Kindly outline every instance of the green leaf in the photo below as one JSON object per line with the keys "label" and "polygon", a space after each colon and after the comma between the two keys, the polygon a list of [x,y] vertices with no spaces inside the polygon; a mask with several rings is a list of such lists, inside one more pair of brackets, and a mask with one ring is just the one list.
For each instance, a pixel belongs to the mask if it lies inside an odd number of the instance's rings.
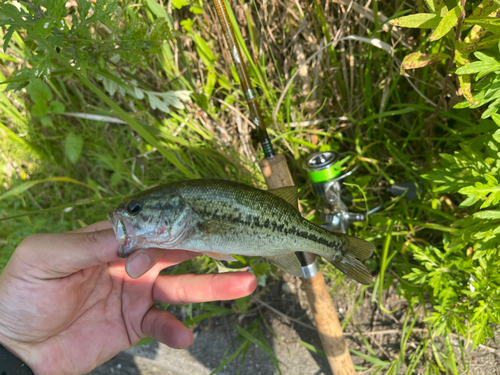
{"label": "green leaf", "polygon": [[11,25],[8,29],[4,36],[3,51],[6,52],[11,38],[16,29],[14,25]]}
{"label": "green leaf", "polygon": [[350,348],[349,351],[353,354],[359,357],[360,357],[366,361],[367,361],[379,366],[386,367],[390,365],[391,363],[379,359],[379,358],[371,356],[365,354]]}
{"label": "green leaf", "polygon": [[499,98],[489,105],[486,111],[485,110],[481,116],[482,119],[485,119],[491,116],[492,114],[497,112],[500,108],[500,98]]}
{"label": "green leaf", "polygon": [[485,66],[485,64],[481,61],[477,61],[463,66],[457,69],[456,72],[457,75],[468,74],[474,74],[480,72]]}
{"label": "green leaf", "polygon": [[429,8],[432,12],[435,12],[436,10],[434,0],[425,0],[426,3]]}
{"label": "green leaf", "polygon": [[496,0],[495,1],[489,0],[483,0],[473,11],[469,18],[473,18],[490,15],[491,13],[499,8],[500,8],[500,3]]}
{"label": "green leaf", "polygon": [[390,25],[409,28],[424,28],[422,29],[428,28],[432,29],[438,26],[442,18],[434,14],[422,13],[421,13],[400,17],[389,21]]}
{"label": "green leaf", "polygon": [[500,218],[500,211],[494,210],[484,210],[486,211],[482,211],[474,213],[473,215],[475,218],[493,220],[499,220]]}
{"label": "green leaf", "polygon": [[477,202],[480,198],[478,196],[474,195],[473,195],[471,196],[470,196],[466,199],[460,203],[459,207],[468,207],[472,205]]}
{"label": "green leaf", "polygon": [[163,93],[146,91],[149,101],[150,105],[152,109],[158,109],[165,113],[170,113],[170,106],[180,109],[184,109],[184,105],[181,100],[186,101],[190,101],[190,96],[191,92],[184,90],[179,90],[177,91],[165,92]]}
{"label": "green leaf", "polygon": [[413,53],[406,56],[403,61],[402,65],[404,69],[415,69],[424,67],[439,61],[450,57],[450,55],[442,53],[435,53],[427,54],[417,53]]}
{"label": "green leaf", "polygon": [[55,127],[53,123],[51,118],[47,116],[44,116],[39,119],[41,123],[43,126],[48,128],[55,129]]}
{"label": "green leaf", "polygon": [[88,185],[77,180],[67,177],[54,177],[45,179],[26,182],[16,187],[11,189],[5,193],[0,196],[0,201],[23,193],[32,187],[38,184],[48,182],[68,182],[78,184],[90,188]]}
{"label": "green leaf", "polygon": [[75,164],[79,159],[82,151],[83,145],[83,138],[79,135],[73,133],[69,133],[65,141],[65,151],[67,156],[71,163]]}
{"label": "green leaf", "polygon": [[[500,127],[500,115],[499,115],[495,113],[496,114],[492,114],[492,116],[491,116],[496,125]],[[495,133],[496,135],[496,132]]]}
{"label": "green leaf", "polygon": [[478,260],[482,268],[485,270],[488,268],[488,264],[485,258],[479,258]]}
{"label": "green leaf", "polygon": [[56,114],[61,114],[65,112],[65,105],[58,101],[53,101],[51,102],[50,103],[51,113]]}
{"label": "green leaf", "polygon": [[464,25],[471,25],[480,26],[494,33],[498,33],[499,30],[500,32],[500,19],[492,17],[487,17],[477,18],[469,17],[464,19]]}
{"label": "green leaf", "polygon": [[134,345],[135,347],[145,345],[150,343],[153,342],[158,341],[155,338],[147,337],[140,339],[138,343]]}
{"label": "green leaf", "polygon": [[453,106],[454,109],[461,109],[468,108],[472,105],[471,104],[468,100],[461,102]]}
{"label": "green leaf", "polygon": [[200,15],[203,14],[203,9],[198,5],[194,5],[192,6],[191,6],[189,10],[193,13],[196,14]]}
{"label": "green leaf", "polygon": [[165,9],[159,4],[154,0],[146,0],[147,5],[151,12],[159,18],[169,19],[169,17]]}
{"label": "green leaf", "polygon": [[210,69],[207,76],[207,81],[204,88],[204,92],[207,96],[211,96],[216,82],[216,73],[215,69]]}
{"label": "green leaf", "polygon": [[[492,136],[494,140],[500,143],[500,129],[496,131]],[[497,116],[499,115],[495,114],[493,115],[499,117]]]}
{"label": "green leaf", "polygon": [[481,52],[477,52],[473,54],[480,60],[486,64],[492,65],[499,64],[499,62],[493,58]]}
{"label": "green leaf", "polygon": [[121,174],[118,172],[114,172],[111,176],[110,180],[110,184],[112,187],[116,187],[122,181]]}
{"label": "green leaf", "polygon": [[478,80],[490,73],[500,70],[500,62],[489,56],[485,54],[477,51],[474,55],[481,61],[476,61],[465,65],[456,70],[456,74],[460,75],[465,74],[471,74],[478,73],[476,80]]}
{"label": "green leaf", "polygon": [[483,77],[489,74],[500,70],[500,64],[496,65],[490,65],[486,66],[483,70],[480,71],[476,77],[476,81],[480,80]]}
{"label": "green leaf", "polygon": [[295,341],[302,345],[307,349],[312,352],[319,355],[326,357],[326,355],[324,351],[308,343],[298,339]]}
{"label": "green leaf", "polygon": [[40,102],[44,102],[47,100],[52,100],[53,95],[49,87],[40,79],[36,77],[26,88],[26,89],[33,102],[37,103]]}
{"label": "green leaf", "polygon": [[180,22],[181,26],[187,31],[185,32],[190,32],[193,26],[194,26],[194,22],[190,19],[187,19]]}
{"label": "green leaf", "polygon": [[8,55],[4,53],[0,52],[0,59],[5,60],[12,61],[16,63],[20,62],[14,57]]}
{"label": "green leaf", "polygon": [[430,41],[434,41],[438,40],[446,35],[451,29],[457,25],[459,17],[463,10],[463,7],[457,6],[449,11],[443,18],[439,23],[436,29],[433,33],[429,38]]}
{"label": "green leaf", "polygon": [[[92,82],[87,77],[83,71],[77,67],[72,65],[66,58],[62,58],[46,40],[39,38],[38,42],[49,52],[48,55],[57,57],[60,64],[71,72],[80,80],[83,85],[89,89],[100,99],[105,103],[121,118],[129,124],[131,128],[135,130],[143,139],[153,147],[154,147],[170,162],[186,176],[190,178],[195,178],[200,175],[193,172],[186,167],[178,158],[178,152],[175,156],[172,151],[163,146],[153,135],[134,119],[116,103],[113,99],[108,96]],[[0,2],[0,7],[5,8],[1,3]],[[81,18],[84,19],[85,15]]]}
{"label": "green leaf", "polygon": [[[489,174],[485,174],[485,178],[489,184],[490,185],[494,187],[497,185],[498,185],[498,183],[497,179],[493,176]],[[500,131],[496,131],[499,132],[500,132]]]}
{"label": "green leaf", "polygon": [[264,340],[260,340],[254,337],[252,334],[235,324],[235,327],[239,334],[260,348],[267,353],[273,363],[278,370],[281,375],[281,369],[280,371],[279,362],[280,362],[276,357],[274,353],[267,342]]}
{"label": "green leaf", "polygon": [[250,304],[250,300],[251,296],[246,296],[248,297],[239,298],[234,300],[236,304],[236,305],[240,311],[241,314],[245,314]]}
{"label": "green leaf", "polygon": [[473,105],[478,104],[474,99],[472,92],[471,76],[467,74],[463,74],[465,75],[459,75],[458,77],[461,89],[462,89],[462,94],[468,102],[469,103]]}
{"label": "green leaf", "polygon": [[172,6],[177,9],[181,9],[184,6],[189,5],[189,2],[186,0],[172,0]]}
{"label": "green leaf", "polygon": [[211,48],[205,40],[200,36],[197,33],[193,32],[192,35],[197,48],[198,53],[202,60],[205,66],[209,68],[213,68],[215,63],[216,57],[213,53]]}
{"label": "green leaf", "polygon": [[66,3],[66,0],[46,0],[46,4],[45,5],[47,9],[47,14],[52,17],[56,18],[60,18],[62,15],[63,17],[64,7]]}
{"label": "green leaf", "polygon": [[240,345],[240,346],[231,356],[226,359],[214,370],[210,373],[210,375],[214,375],[220,371],[231,362],[236,358],[243,349],[248,348],[250,341],[246,340]]}
{"label": "green leaf", "polygon": [[51,33],[54,26],[54,19],[44,18],[38,21],[35,25],[33,29],[34,32],[44,38],[48,37]]}
{"label": "green leaf", "polygon": [[45,101],[41,101],[36,103],[35,104],[31,110],[32,115],[36,117],[42,117],[48,114],[49,112],[49,108],[46,102]]}

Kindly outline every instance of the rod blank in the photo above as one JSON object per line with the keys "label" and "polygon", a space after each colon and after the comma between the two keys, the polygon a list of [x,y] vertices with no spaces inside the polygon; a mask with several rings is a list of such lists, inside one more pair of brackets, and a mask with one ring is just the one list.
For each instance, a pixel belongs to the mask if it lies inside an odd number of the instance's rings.
{"label": "rod blank", "polygon": [[234,62],[245,96],[249,108],[252,123],[256,126],[260,142],[263,148],[264,154],[266,159],[274,157],[274,153],[258,103],[256,99],[256,94],[252,84],[251,83],[248,72],[245,65],[241,51],[237,42],[233,28],[231,24],[227,10],[223,0],[214,0],[216,10],[222,29],[224,35]]}

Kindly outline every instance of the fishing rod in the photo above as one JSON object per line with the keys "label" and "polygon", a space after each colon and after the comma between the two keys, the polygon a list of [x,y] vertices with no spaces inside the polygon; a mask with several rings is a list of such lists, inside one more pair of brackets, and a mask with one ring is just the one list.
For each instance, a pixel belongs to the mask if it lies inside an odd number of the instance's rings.
{"label": "fishing rod", "polygon": [[[350,375],[355,374],[354,366],[343,335],[342,329],[322,273],[319,268],[318,261],[313,254],[305,252],[296,253],[302,267],[304,286],[322,344],[331,368],[334,375]],[[231,23],[224,0],[214,0],[216,11],[230,52],[243,88],[250,112],[251,120],[256,127],[259,139],[263,149],[265,158],[258,162],[269,189],[276,189],[294,185],[286,160],[284,155],[274,153],[256,97],[255,91],[251,83],[246,66]]]}
{"label": "fishing rod", "polygon": [[266,129],[265,123],[262,116],[259,105],[256,99],[256,94],[252,84],[245,64],[243,60],[243,56],[237,42],[234,30],[232,27],[226,7],[223,1],[215,0],[215,5],[216,9],[224,35],[232,55],[236,68],[250,112],[251,121],[256,127],[258,134],[259,140],[262,146],[264,152],[265,158],[272,158],[275,156],[269,136]]}

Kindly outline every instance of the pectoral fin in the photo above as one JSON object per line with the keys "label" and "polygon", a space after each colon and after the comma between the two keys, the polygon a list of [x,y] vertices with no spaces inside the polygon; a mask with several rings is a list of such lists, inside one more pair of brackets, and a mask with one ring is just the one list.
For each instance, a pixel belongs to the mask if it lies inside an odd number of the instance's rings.
{"label": "pectoral fin", "polygon": [[198,225],[199,230],[203,233],[203,237],[211,236],[222,235],[226,234],[234,230],[235,226],[234,224],[221,220],[217,220],[208,220]]}
{"label": "pectoral fin", "polygon": [[294,253],[285,254],[274,256],[266,256],[267,259],[273,264],[284,271],[294,276],[299,277],[303,277],[301,265],[298,259]]}
{"label": "pectoral fin", "polygon": [[203,252],[203,254],[208,256],[214,259],[222,261],[235,261],[237,260],[230,255],[231,254],[227,254],[212,252]]}
{"label": "pectoral fin", "polygon": [[298,190],[296,186],[288,186],[290,187],[285,187],[277,189],[272,189],[267,191],[272,194],[277,196],[285,201],[290,204],[298,210],[298,194],[297,192]]}

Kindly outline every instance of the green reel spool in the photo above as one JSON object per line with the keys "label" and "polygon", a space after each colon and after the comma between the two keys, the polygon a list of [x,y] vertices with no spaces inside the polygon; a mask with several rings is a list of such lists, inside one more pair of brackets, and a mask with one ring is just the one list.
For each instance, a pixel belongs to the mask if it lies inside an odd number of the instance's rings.
{"label": "green reel spool", "polygon": [[303,166],[308,172],[309,177],[313,183],[320,183],[328,181],[336,178],[342,173],[340,163],[339,154],[335,152],[326,151],[328,152],[317,152],[309,156],[304,162]]}

